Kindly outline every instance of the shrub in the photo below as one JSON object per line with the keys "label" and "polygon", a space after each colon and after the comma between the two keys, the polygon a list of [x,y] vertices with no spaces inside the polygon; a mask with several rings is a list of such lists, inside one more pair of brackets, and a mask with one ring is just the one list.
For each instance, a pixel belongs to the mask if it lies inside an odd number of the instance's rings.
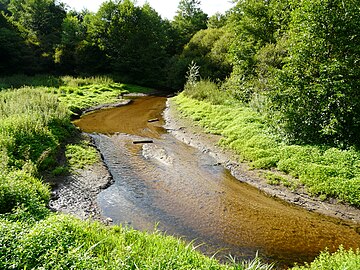
{"label": "shrub", "polygon": [[308,264],[308,263],[304,266],[297,266],[291,269],[296,270],[315,270],[319,269],[323,270],[346,269],[360,269],[360,250],[352,251],[354,250],[345,250],[342,246],[337,252],[331,254],[327,251],[322,252],[312,263]]}
{"label": "shrub", "polygon": [[283,130],[293,142],[322,143],[345,148],[354,145],[360,146],[360,97],[358,93],[360,72],[358,62],[360,58],[360,52],[359,47],[360,15],[357,2],[353,0],[346,1],[338,0],[306,0],[300,1],[299,7],[293,12],[288,35],[287,47],[289,55],[281,72],[278,71],[274,89],[269,96],[272,102],[272,110],[280,113],[272,115],[275,125],[280,125]]}
{"label": "shrub", "polygon": [[0,214],[10,214],[16,212],[26,211],[34,218],[41,216],[47,212],[45,209],[50,197],[49,187],[37,179],[22,171],[15,171],[9,172],[5,171],[0,174]]}

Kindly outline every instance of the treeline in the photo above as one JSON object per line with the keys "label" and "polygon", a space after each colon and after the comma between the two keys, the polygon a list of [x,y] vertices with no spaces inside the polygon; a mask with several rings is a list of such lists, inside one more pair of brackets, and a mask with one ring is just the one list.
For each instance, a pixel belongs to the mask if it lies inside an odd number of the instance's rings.
{"label": "treeline", "polygon": [[71,10],[58,0],[0,0],[0,7],[0,75],[6,75],[17,73],[33,74],[44,73],[51,73],[71,75],[90,75],[109,74],[117,76],[124,80],[154,86],[171,86],[167,80],[167,74],[172,57],[181,53],[183,47],[197,31],[206,27],[208,16],[200,9],[198,0],[180,0],[178,13],[172,22],[160,17],[158,13],[147,4],[143,6],[136,6],[134,2],[129,0],[104,2],[97,13],[92,13],[86,10],[79,12]]}
{"label": "treeline", "polygon": [[360,145],[360,97],[359,93],[360,79],[360,3],[356,0],[238,0],[234,8],[227,13],[225,17],[219,16],[215,23],[211,20],[208,21],[208,29],[199,31],[185,47],[180,58],[193,57],[200,68],[199,73],[204,78],[209,78],[218,84],[219,89],[218,96],[229,96],[237,101],[251,106],[265,115],[269,124],[290,143],[322,144],[343,148]]}
{"label": "treeline", "polygon": [[249,104],[267,116],[268,122],[290,142],[325,144],[344,148],[360,145],[360,99],[358,92],[360,73],[360,17],[359,0],[238,0],[233,8],[224,14],[217,14],[209,18],[200,8],[200,0],[180,0],[176,16],[171,21],[162,18],[149,4],[139,7],[130,0],[104,2],[96,14],[85,10],[81,12],[70,10],[62,3],[54,0],[0,0],[0,74],[27,73],[52,73],[76,75],[89,75],[110,74],[123,81],[178,90],[184,86],[189,65],[193,62],[199,67],[198,72],[200,77],[216,83],[221,92],[244,104]]}

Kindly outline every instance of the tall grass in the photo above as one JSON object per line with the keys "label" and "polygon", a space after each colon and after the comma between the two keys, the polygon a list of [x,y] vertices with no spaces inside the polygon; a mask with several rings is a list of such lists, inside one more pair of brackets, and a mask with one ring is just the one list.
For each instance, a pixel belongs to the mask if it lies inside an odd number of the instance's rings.
{"label": "tall grass", "polygon": [[59,103],[56,96],[46,92],[44,88],[36,88],[25,87],[17,90],[7,91],[0,92],[0,150],[8,156],[5,166],[21,168],[27,161],[31,161],[39,165],[54,153],[59,145],[59,141],[71,131],[71,127],[67,108]]}
{"label": "tall grass", "polygon": [[360,269],[360,250],[355,251],[351,250],[347,251],[341,247],[337,252],[331,254],[327,251],[322,252],[320,256],[315,259],[314,262],[305,264],[305,266],[298,267],[294,267],[293,270],[339,270],[346,269],[350,270],[354,269]]}
{"label": "tall grass", "polygon": [[272,269],[262,264],[258,260],[240,265],[232,264],[222,265],[214,259],[209,258],[195,251],[191,244],[187,244],[183,241],[156,231],[148,233],[118,226],[107,227],[97,222],[81,221],[73,217],[65,215],[50,215],[46,218],[30,226],[23,223],[11,223],[0,219],[0,240],[2,240],[0,247],[0,269],[110,269],[165,269],[237,269],[241,270]]}
{"label": "tall grass", "polygon": [[40,87],[58,87],[62,84],[61,79],[61,78],[55,76],[49,75],[42,75],[30,76],[22,74],[18,74],[16,75],[8,76],[4,77],[0,77],[0,90],[7,89],[12,88],[10,89],[15,89],[20,88],[25,86]]}
{"label": "tall grass", "polygon": [[235,151],[254,168],[261,169],[275,168],[292,176],[292,183],[288,183],[286,178],[281,178],[285,184],[294,188],[300,185],[304,185],[310,193],[323,199],[333,197],[360,208],[360,152],[353,149],[343,150],[321,146],[299,145],[287,145],[267,126],[265,118],[250,108],[239,104],[231,103],[227,105],[215,105],[207,101],[199,101],[182,94],[175,98],[179,110],[189,117],[196,121],[210,132],[224,136],[219,144]]}

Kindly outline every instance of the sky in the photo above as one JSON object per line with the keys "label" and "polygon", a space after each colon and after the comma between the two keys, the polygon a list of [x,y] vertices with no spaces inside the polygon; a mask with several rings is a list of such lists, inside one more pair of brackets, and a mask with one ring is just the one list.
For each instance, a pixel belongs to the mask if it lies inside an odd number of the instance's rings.
{"label": "sky", "polygon": [[[179,0],[136,0],[137,4],[141,6],[147,1],[163,18],[172,19],[175,15],[178,6]],[[231,0],[201,0],[201,9],[210,16],[218,12],[223,13],[227,10],[231,8],[234,4],[231,3]],[[78,11],[80,11],[85,8],[93,12],[96,12],[104,0],[59,0],[68,5]]]}

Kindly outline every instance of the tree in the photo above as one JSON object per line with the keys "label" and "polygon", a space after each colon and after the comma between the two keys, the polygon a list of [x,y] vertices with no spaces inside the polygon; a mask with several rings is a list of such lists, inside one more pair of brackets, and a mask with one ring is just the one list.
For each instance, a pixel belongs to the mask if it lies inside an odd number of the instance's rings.
{"label": "tree", "polygon": [[339,0],[302,0],[299,6],[292,14],[292,18],[288,34],[288,57],[277,82],[276,87],[270,96],[274,109],[280,112],[279,117],[275,119],[282,124],[282,128],[291,139],[304,142],[321,142],[344,147],[351,145],[360,146],[360,96],[358,92],[360,88],[360,69],[359,65],[360,57],[360,17],[358,1],[354,0],[343,1]]}
{"label": "tree", "polygon": [[10,0],[0,0],[0,12],[5,12],[5,14],[8,14],[9,13],[8,8],[8,6],[10,2]]}
{"label": "tree", "polygon": [[206,29],[207,25],[208,15],[201,10],[200,5],[200,0],[180,0],[178,7],[177,13],[172,23],[174,27],[177,31],[179,36],[179,42],[178,40],[179,47],[180,52],[183,46],[190,41],[191,37],[201,29]]}
{"label": "tree", "polygon": [[[288,25],[291,11],[296,0],[246,0],[242,1],[238,1],[236,5],[230,12],[227,26],[233,34],[234,38],[231,47],[232,63],[234,67],[232,75],[223,87],[228,89],[232,89],[237,98],[244,102],[249,102],[255,92],[259,91],[259,85],[262,90],[264,87],[258,84],[259,77],[263,77],[263,73],[264,63],[259,62],[264,60],[264,53],[282,57],[277,47],[272,45],[277,44],[278,40],[282,41],[283,35]],[[275,61],[277,65],[279,61]]]}
{"label": "tree", "polygon": [[104,3],[100,8],[97,14],[91,18],[89,29],[92,38],[105,53],[109,60],[113,71],[129,79],[138,83],[153,83],[158,84],[163,78],[163,71],[167,57],[167,48],[169,41],[166,36],[166,29],[164,22],[155,10],[153,10],[147,3],[142,7],[135,6],[133,2],[129,0],[125,0],[121,2],[115,2],[109,1]]}
{"label": "tree", "polygon": [[36,66],[34,56],[31,49],[30,45],[28,45],[15,26],[13,26],[6,16],[0,13],[0,74],[10,74],[14,73],[19,72],[31,73],[36,71]]}
{"label": "tree", "polygon": [[225,26],[227,22],[227,15],[224,15],[220,13],[216,13],[208,19],[207,26],[209,28],[221,28]]}
{"label": "tree", "polygon": [[12,15],[11,18],[25,36],[27,40],[33,44],[38,46],[39,50],[39,54],[47,62],[48,68],[53,62],[53,57],[57,46],[61,41],[62,24],[66,14],[66,12],[63,4],[56,3],[55,0],[11,0],[8,8]]}

